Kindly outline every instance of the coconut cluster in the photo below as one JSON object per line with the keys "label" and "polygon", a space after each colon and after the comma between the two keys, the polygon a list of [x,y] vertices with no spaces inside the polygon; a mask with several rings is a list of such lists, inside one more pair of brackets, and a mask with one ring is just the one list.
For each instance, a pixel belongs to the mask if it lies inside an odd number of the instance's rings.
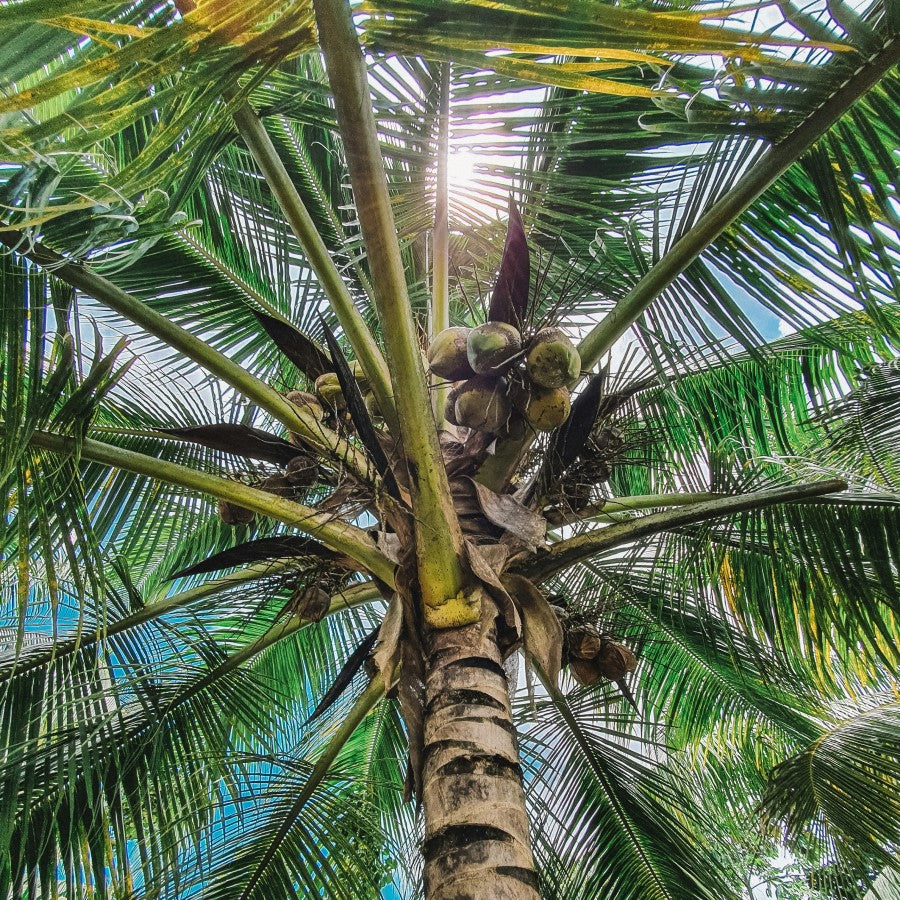
{"label": "coconut cluster", "polygon": [[430,372],[455,383],[448,396],[444,416],[450,423],[489,433],[511,430],[517,421],[525,421],[536,431],[549,432],[559,427],[568,419],[571,403],[569,389],[580,376],[581,362],[577,349],[559,328],[543,328],[525,343],[516,327],[504,322],[489,322],[473,328],[455,326],[440,332],[430,345],[427,356]]}

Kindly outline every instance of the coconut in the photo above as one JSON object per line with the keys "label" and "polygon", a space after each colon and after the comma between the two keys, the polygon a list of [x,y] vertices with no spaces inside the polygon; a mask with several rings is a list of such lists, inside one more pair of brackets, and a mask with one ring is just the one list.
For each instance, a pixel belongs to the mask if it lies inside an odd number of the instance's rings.
{"label": "coconut", "polygon": [[296,487],[309,487],[317,483],[318,477],[318,466],[315,460],[305,455],[299,455],[290,459],[285,469],[284,478],[292,485]]}
{"label": "coconut", "polygon": [[295,390],[288,393],[285,398],[300,409],[313,415],[317,420],[321,421],[324,417],[324,410],[319,401],[315,395],[307,392]]}
{"label": "coconut", "polygon": [[467,339],[472,328],[457,326],[445,329],[436,335],[428,349],[427,357],[428,367],[432,373],[440,377],[452,380],[468,379],[475,374],[470,366],[467,355]]}
{"label": "coconut", "polygon": [[601,638],[593,632],[578,629],[570,632],[567,637],[569,653],[571,657],[584,660],[594,659],[597,656],[601,648]]}
{"label": "coconut", "polygon": [[637,668],[637,660],[633,652],[625,645],[613,641],[605,640],[599,650],[596,659],[600,673],[606,678],[612,681],[618,681]]}
{"label": "coconut", "polygon": [[592,686],[598,681],[602,674],[600,670],[596,659],[586,659],[571,658],[569,661],[569,668],[572,675],[577,682],[585,686]]}
{"label": "coconut", "polygon": [[470,330],[467,341],[467,355],[469,364],[476,373],[482,375],[499,375],[508,367],[514,356],[521,350],[521,337],[515,326],[502,322],[489,322]]}
{"label": "coconut", "polygon": [[315,389],[322,401],[343,410],[346,404],[341,388],[340,382],[336,373],[331,372],[320,375],[316,380],[315,385]]}
{"label": "coconut", "polygon": [[481,376],[467,380],[457,391],[454,409],[454,419],[457,424],[484,432],[497,432],[502,428],[509,417],[511,410],[506,394],[506,384],[503,380]]}
{"label": "coconut", "polygon": [[360,389],[363,394],[370,390],[370,383],[366,375],[360,362],[355,360],[349,362],[349,367],[352,374]]}
{"label": "coconut", "polygon": [[462,388],[466,382],[457,382],[454,386],[448,393],[445,402],[444,417],[446,421],[453,425],[460,426],[460,422],[456,420],[455,407],[456,401]]}
{"label": "coconut", "polygon": [[310,621],[317,622],[324,618],[330,607],[331,595],[318,585],[311,585],[298,588],[292,596],[290,602],[290,606],[294,615]]}
{"label": "coconut", "polygon": [[219,500],[218,505],[218,513],[223,522],[229,525],[233,525],[248,524],[254,520],[255,516],[254,511],[239,506],[230,502],[223,500]]}
{"label": "coconut", "polygon": [[561,426],[568,419],[571,408],[571,403],[568,389],[563,387],[550,390],[540,390],[536,389],[531,392],[525,411],[526,419],[536,431],[549,432]]}
{"label": "coconut", "polygon": [[532,382],[544,388],[553,389],[571,385],[579,378],[581,367],[581,361],[577,349],[559,328],[545,328],[538,332],[532,340],[526,358],[526,371]]}
{"label": "coconut", "polygon": [[272,475],[264,479],[258,484],[258,488],[280,497],[289,498],[293,498],[294,493],[292,485],[285,476],[279,475]]}

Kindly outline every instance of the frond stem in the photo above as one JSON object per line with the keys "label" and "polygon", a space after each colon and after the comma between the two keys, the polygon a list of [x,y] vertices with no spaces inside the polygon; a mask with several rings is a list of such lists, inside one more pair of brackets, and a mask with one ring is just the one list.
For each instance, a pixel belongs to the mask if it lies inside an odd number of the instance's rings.
{"label": "frond stem", "polygon": [[547,553],[522,566],[529,578],[543,580],[572,565],[585,560],[600,552],[665,531],[725,516],[785,503],[796,502],[846,490],[848,484],[839,478],[815,482],[774,488],[692,504],[651,514],[565,539],[554,544]]}
{"label": "frond stem", "polygon": [[274,857],[296,819],[315,790],[326,776],[332,764],[344,746],[368,714],[383,697],[385,689],[385,680],[379,676],[372,680],[364,691],[357,699],[341,724],[317,760],[308,778],[284,819],[278,831],[264,853],[240,896],[240,900],[246,900],[251,896],[263,873]]}
{"label": "frond stem", "polygon": [[81,263],[68,260],[56,252],[13,229],[5,228],[0,223],[0,242],[63,281],[82,291],[179,351],[230,385],[312,445],[338,460],[363,480],[370,481],[368,461],[364,454],[334,432],[326,428],[313,416],[301,410],[268,385],[217,350]]}
{"label": "frond stem", "polygon": [[317,27],[333,96],[362,232],[366,243],[376,304],[384,334],[387,360],[395,392],[403,450],[410,462],[416,513],[416,544],[420,584],[426,615],[463,591],[465,584],[462,566],[462,534],[451,498],[446,471],[443,464],[422,361],[416,327],[411,308],[381,150],[373,112],[365,63],[346,0],[314,0]]}
{"label": "frond stem", "polygon": [[379,550],[366,532],[333,516],[253,487],[153,457],[91,439],[76,442],[73,438],[36,430],[30,440],[34,446],[62,454],[73,455],[116,468],[129,471],[210,495],[280,521],[320,540],[329,548],[345,555],[388,584],[393,585],[394,565]]}
{"label": "frond stem", "polygon": [[852,104],[878,83],[883,76],[900,61],[900,36],[896,36],[856,70],[840,88],[832,94],[783,140],[770,148],[760,160],[742,175],[738,183],[707,210],[696,222],[581,342],[579,349],[584,371],[591,369],[664,290],[717,238],[848,110]]}
{"label": "frond stem", "polygon": [[344,333],[365,373],[383,416],[389,423],[396,422],[396,413],[388,368],[379,348],[359,312],[347,287],[316,228],[315,224],[287,171],[269,135],[260,119],[248,104],[244,103],[233,111],[233,119],[240,135],[253,156],[328,298],[338,318]]}

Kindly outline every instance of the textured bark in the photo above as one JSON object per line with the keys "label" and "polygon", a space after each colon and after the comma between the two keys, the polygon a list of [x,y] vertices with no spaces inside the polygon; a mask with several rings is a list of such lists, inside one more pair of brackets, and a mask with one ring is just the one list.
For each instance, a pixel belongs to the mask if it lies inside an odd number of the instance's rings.
{"label": "textured bark", "polygon": [[423,794],[425,817],[425,892],[428,900],[535,900],[539,897],[529,837],[517,743],[511,715],[508,686],[493,630],[477,624],[462,628],[432,632],[429,638],[426,689]]}

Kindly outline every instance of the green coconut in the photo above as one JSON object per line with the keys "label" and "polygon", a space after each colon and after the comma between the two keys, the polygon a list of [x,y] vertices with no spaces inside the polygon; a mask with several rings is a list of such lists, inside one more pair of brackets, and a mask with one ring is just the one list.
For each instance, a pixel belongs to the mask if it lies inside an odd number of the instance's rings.
{"label": "green coconut", "polygon": [[316,392],[322,401],[339,409],[343,409],[346,405],[339,380],[336,373],[325,373],[316,378],[315,387]]}
{"label": "green coconut", "polygon": [[450,424],[458,426],[461,423],[456,419],[455,408],[456,401],[462,388],[466,382],[457,382],[454,386],[448,393],[446,398],[444,412],[444,419]]}
{"label": "green coconut", "polygon": [[572,384],[579,378],[581,367],[581,360],[577,349],[559,328],[545,328],[538,332],[532,340],[526,358],[526,370],[529,378],[535,384],[548,389],[561,388]]}
{"label": "green coconut", "polygon": [[568,419],[571,408],[570,394],[567,388],[561,387],[551,390],[544,390],[536,389],[532,391],[525,409],[525,415],[527,420],[536,431],[549,432],[561,426]]}
{"label": "green coconut", "polygon": [[521,349],[521,337],[515,326],[502,322],[489,322],[470,330],[467,341],[467,356],[470,367],[479,375],[499,375],[508,368],[512,360]]}
{"label": "green coconut", "polygon": [[360,362],[356,360],[349,361],[349,368],[353,377],[357,383],[362,394],[364,394],[371,389],[369,380]]}
{"label": "green coconut", "polygon": [[454,418],[456,424],[479,431],[492,433],[500,431],[512,412],[506,393],[506,385],[503,380],[484,376],[476,376],[461,385],[456,396],[454,408]]}
{"label": "green coconut", "polygon": [[467,327],[456,326],[445,329],[435,336],[428,349],[427,358],[428,367],[431,372],[440,377],[452,380],[468,379],[475,374],[470,366],[467,355],[467,340],[471,329]]}

